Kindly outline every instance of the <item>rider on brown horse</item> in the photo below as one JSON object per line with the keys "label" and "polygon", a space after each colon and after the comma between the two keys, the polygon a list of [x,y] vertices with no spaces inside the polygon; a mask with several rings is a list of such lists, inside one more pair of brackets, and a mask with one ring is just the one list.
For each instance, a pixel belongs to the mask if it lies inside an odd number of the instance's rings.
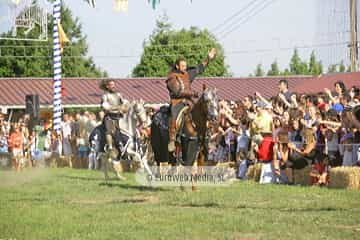
{"label": "rider on brown horse", "polygon": [[202,73],[204,71],[210,60],[214,59],[216,53],[216,49],[212,48],[209,52],[206,60],[205,60],[195,68],[188,69],[186,61],[184,58],[178,58],[172,71],[170,72],[166,81],[168,90],[169,90],[171,109],[171,116],[169,119],[169,141],[168,148],[169,152],[175,152],[175,145],[176,135],[181,123],[180,123],[184,117],[187,117],[193,105],[192,97],[198,97],[198,93],[191,89],[191,84],[197,75]]}

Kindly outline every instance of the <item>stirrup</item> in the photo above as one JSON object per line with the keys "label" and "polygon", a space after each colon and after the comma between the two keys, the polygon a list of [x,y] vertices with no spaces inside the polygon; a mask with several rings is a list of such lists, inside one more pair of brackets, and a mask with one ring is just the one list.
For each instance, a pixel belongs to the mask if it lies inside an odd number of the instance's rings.
{"label": "stirrup", "polygon": [[104,152],[107,153],[113,149],[112,146],[111,146],[107,144],[105,144],[104,148]]}
{"label": "stirrup", "polygon": [[176,150],[175,139],[174,141],[170,141],[168,144],[168,151],[171,152],[175,152]]}

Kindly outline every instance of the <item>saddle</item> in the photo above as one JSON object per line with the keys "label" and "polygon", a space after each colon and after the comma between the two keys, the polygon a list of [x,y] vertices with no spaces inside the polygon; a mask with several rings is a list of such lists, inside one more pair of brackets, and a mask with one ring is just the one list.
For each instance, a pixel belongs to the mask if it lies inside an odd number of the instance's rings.
{"label": "saddle", "polygon": [[155,114],[152,120],[153,124],[154,124],[162,130],[164,131],[168,131],[169,127],[170,108],[169,106],[162,106],[159,111]]}
{"label": "saddle", "polygon": [[[99,146],[94,150],[97,152],[105,152],[106,139],[105,136],[106,129],[104,124],[100,124],[102,125],[97,126],[91,133],[89,137],[89,142],[92,143],[96,141],[98,143],[93,145]],[[118,128],[113,135],[114,143],[115,148],[119,151],[119,157],[123,156],[129,143],[130,138],[119,130]]]}

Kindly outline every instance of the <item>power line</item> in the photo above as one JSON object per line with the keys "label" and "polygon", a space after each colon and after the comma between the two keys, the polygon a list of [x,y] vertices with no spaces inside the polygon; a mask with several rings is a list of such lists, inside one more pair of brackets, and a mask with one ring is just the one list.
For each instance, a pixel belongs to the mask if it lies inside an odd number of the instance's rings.
{"label": "power line", "polygon": [[241,16],[233,21],[229,25],[224,28],[219,32],[217,34],[218,36],[223,34],[228,31],[228,30],[232,28],[238,23],[245,19],[255,11],[263,6],[268,0],[263,0],[263,1],[256,3],[247,11]]}
{"label": "power line", "polygon": [[[260,53],[270,52],[283,51],[294,50],[294,48],[300,49],[304,49],[319,48],[333,46],[346,46],[349,42],[329,42],[331,43],[312,44],[306,45],[292,46],[288,47],[274,48],[247,50],[234,50],[226,51],[225,54],[231,54],[229,55],[237,54]],[[95,55],[91,57],[102,58],[139,58],[143,55]],[[52,55],[44,56],[39,56],[17,55],[2,55],[0,51],[0,58],[52,58]],[[179,53],[175,53],[173,54],[154,54],[150,55],[144,54],[144,56],[155,57],[175,57],[179,55]],[[75,55],[64,55],[63,58],[78,58],[87,57],[89,56]],[[196,55],[200,52],[196,51],[187,51],[192,55]]]}
{"label": "power line", "polygon": [[244,11],[252,5],[257,1],[259,0],[254,0],[252,1],[244,7],[228,18],[223,21],[223,22],[212,29],[211,28],[211,32],[215,32],[216,31],[220,28],[226,24],[234,18],[238,16],[238,15]]}
{"label": "power line", "polygon": [[220,38],[224,38],[236,30],[241,26],[247,22],[252,18],[260,13],[265,9],[276,1],[277,0],[271,0],[271,1],[266,3],[262,8],[255,12],[244,20],[242,21],[237,25],[230,30],[220,36]]}
{"label": "power line", "polygon": [[[53,45],[48,45],[42,44],[44,45],[0,45],[0,51],[3,49],[8,49],[13,48],[17,49],[21,48],[30,49],[28,48],[43,49],[53,49]],[[194,43],[176,43],[168,44],[162,45],[164,44],[151,44],[152,47],[161,47],[163,48],[177,46],[210,46],[214,45],[209,43],[208,44],[204,43],[206,44],[200,42],[196,43],[192,42]],[[351,32],[348,30],[343,30],[345,31],[335,32],[326,32],[317,34],[318,37],[327,37],[325,41],[329,41],[333,39],[333,35],[340,34],[348,34]],[[304,40],[302,39],[296,39],[297,36],[289,36],[285,37],[272,37],[272,40],[297,40]],[[63,47],[65,48],[63,49],[81,49],[79,50],[89,49],[90,47],[85,48],[85,47],[74,46],[72,45],[68,45]],[[245,40],[240,40],[236,42],[239,43],[246,43],[250,42],[253,43],[262,39],[243,39]],[[115,45],[113,46],[109,46],[112,50],[118,47]],[[143,52],[143,49],[138,50]]]}

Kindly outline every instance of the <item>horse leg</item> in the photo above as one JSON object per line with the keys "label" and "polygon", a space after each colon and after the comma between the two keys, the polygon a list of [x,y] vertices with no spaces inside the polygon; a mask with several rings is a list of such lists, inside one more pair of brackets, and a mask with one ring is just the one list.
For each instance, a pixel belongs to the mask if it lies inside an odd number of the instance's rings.
{"label": "horse leg", "polygon": [[116,163],[113,163],[113,167],[115,171],[116,175],[119,180],[126,180],[126,178],[120,174],[124,171],[123,170],[122,166],[120,162]]}
{"label": "horse leg", "polygon": [[[190,173],[194,176],[196,173],[197,175],[197,169],[198,171],[197,166],[198,168],[198,163],[199,162],[195,161],[192,167],[192,173]],[[193,191],[198,191],[198,187],[197,189],[196,184],[192,179],[192,191],[195,192]]]}
{"label": "horse leg", "polygon": [[102,158],[103,167],[105,179],[106,183],[107,182],[109,178],[108,173],[109,158],[111,160],[109,157],[109,154],[107,153],[103,155]]}
{"label": "horse leg", "polygon": [[[205,166],[205,151],[203,147],[201,147],[200,151],[199,151],[195,161],[194,161],[192,174],[194,175],[197,174],[203,174],[203,170],[205,170],[201,167]],[[196,185],[196,182],[192,181],[192,191],[198,191],[198,189]]]}

